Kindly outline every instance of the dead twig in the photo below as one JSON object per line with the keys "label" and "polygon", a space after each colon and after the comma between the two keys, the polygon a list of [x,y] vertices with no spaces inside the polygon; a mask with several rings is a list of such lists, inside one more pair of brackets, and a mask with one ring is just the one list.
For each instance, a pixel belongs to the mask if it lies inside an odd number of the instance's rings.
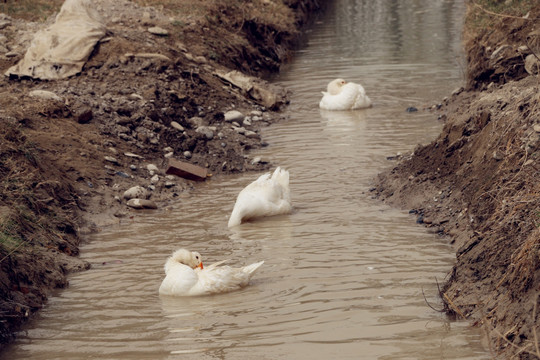
{"label": "dead twig", "polygon": [[448,305],[450,305],[451,309],[456,313],[462,317],[464,319],[468,318],[461,312],[461,311],[453,302],[448,296],[446,293],[443,293],[443,296],[445,300],[446,300]]}

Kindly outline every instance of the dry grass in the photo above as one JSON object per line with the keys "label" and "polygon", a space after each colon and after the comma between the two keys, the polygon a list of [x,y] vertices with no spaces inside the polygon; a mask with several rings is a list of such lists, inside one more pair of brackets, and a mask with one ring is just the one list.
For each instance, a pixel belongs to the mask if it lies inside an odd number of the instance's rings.
{"label": "dry grass", "polygon": [[486,0],[472,0],[467,16],[467,28],[477,29],[476,30],[489,28],[503,17],[516,18],[523,18],[532,8],[538,4],[537,0],[512,0],[508,1]]}

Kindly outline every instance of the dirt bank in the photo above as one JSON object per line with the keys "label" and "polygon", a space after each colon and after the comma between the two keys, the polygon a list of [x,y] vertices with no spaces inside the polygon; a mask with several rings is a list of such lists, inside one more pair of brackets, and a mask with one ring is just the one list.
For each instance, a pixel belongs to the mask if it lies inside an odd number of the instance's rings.
{"label": "dirt bank", "polygon": [[[376,192],[386,202],[417,214],[417,222],[450,239],[456,250],[457,261],[452,271],[444,281],[441,294],[448,313],[468,319],[476,326],[482,327],[489,336],[488,346],[494,358],[516,356],[521,359],[540,358],[538,347],[540,287],[540,138],[540,80],[535,62],[540,54],[540,6],[531,9],[525,19],[521,17],[529,10],[509,16],[495,16],[494,11],[470,3],[466,33],[466,51],[468,63],[467,88],[455,91],[434,115],[445,118],[445,126],[438,138],[428,145],[419,146],[389,171],[379,176]],[[476,27],[475,18],[490,16],[490,26]]]}
{"label": "dirt bank", "polygon": [[[277,109],[287,101],[285,91],[271,86],[259,78],[275,71],[287,60],[298,41],[301,29],[320,6],[318,0],[248,1],[201,0],[159,1],[140,1],[93,1],[107,30],[80,74],[64,80],[46,81],[4,76],[0,78],[0,269],[0,343],[6,344],[22,323],[43,306],[51,289],[68,286],[66,274],[89,267],[77,257],[81,235],[102,225],[137,215],[136,211],[128,207],[121,195],[130,187],[139,185],[149,190],[152,200],[160,206],[194,185],[192,181],[177,177],[167,178],[164,173],[169,156],[205,168],[215,177],[222,173],[266,169],[270,164],[249,157],[249,149],[266,145],[258,132],[261,127],[281,119]],[[9,0],[0,5],[0,11],[10,11],[11,16],[0,13],[0,70],[2,74],[22,58],[35,32],[54,22],[54,15],[43,23],[31,20],[45,17],[37,5],[53,6],[52,11],[59,10],[60,1],[36,1],[30,10],[12,10],[20,3]],[[246,87],[223,79],[231,70],[239,70],[245,75],[254,76]],[[225,112],[238,110],[243,116],[226,121]],[[38,96],[32,90],[45,90],[55,94],[54,98]],[[148,169],[154,164],[159,170]]]}

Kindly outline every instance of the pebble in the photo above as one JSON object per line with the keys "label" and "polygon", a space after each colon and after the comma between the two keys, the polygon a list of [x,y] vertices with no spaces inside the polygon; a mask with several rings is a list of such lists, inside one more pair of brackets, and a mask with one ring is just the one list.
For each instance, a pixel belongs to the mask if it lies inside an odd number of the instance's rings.
{"label": "pebble", "polygon": [[186,159],[190,159],[192,157],[192,153],[189,151],[184,151],[184,153],[183,154]]}
{"label": "pebble", "polygon": [[415,112],[419,110],[415,107],[409,107],[405,110],[408,112]]}
{"label": "pebble", "polygon": [[83,110],[77,115],[77,122],[80,124],[86,124],[90,122],[93,118],[93,113],[91,109],[89,108],[87,108]]}
{"label": "pebble", "polygon": [[167,36],[169,33],[167,30],[157,26],[153,27],[148,28],[148,32],[149,32],[155,35],[163,36]]}
{"label": "pebble", "polygon": [[172,127],[177,130],[182,132],[186,129],[183,126],[178,123],[174,121],[171,122],[171,127]]}
{"label": "pebble", "polygon": [[132,171],[136,171],[137,170],[137,166],[133,164],[132,165],[131,163],[130,168]]}
{"label": "pebble", "polygon": [[124,199],[129,200],[136,198],[145,198],[145,199],[149,197],[149,195],[147,191],[144,187],[140,186],[135,186],[130,188],[124,192],[123,197]]}
{"label": "pebble", "polygon": [[140,159],[142,159],[142,156],[129,152],[125,152],[124,155],[128,157]]}
{"label": "pebble", "polygon": [[53,92],[44,90],[33,90],[28,93],[29,96],[46,100],[52,100],[56,101],[63,102],[62,98]]}
{"label": "pebble", "polygon": [[126,173],[121,171],[117,171],[116,174],[116,175],[126,178],[131,178],[129,177],[131,176]]}
{"label": "pebble", "polygon": [[157,209],[157,205],[154,201],[144,199],[134,198],[135,199],[130,199],[127,203],[127,205],[133,208],[138,209]]}
{"label": "pebble", "polygon": [[212,140],[214,137],[214,133],[209,127],[205,126],[200,126],[196,129],[196,133],[198,133],[203,134],[206,138],[208,140]]}
{"label": "pebble", "polygon": [[249,130],[245,130],[244,135],[249,138],[258,138],[259,136],[256,132]]}
{"label": "pebble", "polygon": [[155,172],[159,171],[158,167],[154,164],[148,164],[147,166],[147,170],[150,172]]}
{"label": "pebble", "polygon": [[105,156],[104,159],[109,162],[114,163],[112,164],[118,165],[119,163],[117,159],[111,156]]}
{"label": "pebble", "polygon": [[236,121],[237,122],[241,123],[244,119],[245,116],[239,111],[235,110],[231,110],[224,113],[224,117],[225,121],[230,122]]}
{"label": "pebble", "polygon": [[503,159],[504,158],[501,152],[497,150],[496,149],[493,153],[493,158],[497,161],[499,161]]}
{"label": "pebble", "polygon": [[151,180],[150,180],[153,185],[157,184],[159,181],[160,180],[158,175],[157,174],[153,176],[152,176]]}
{"label": "pebble", "polygon": [[245,134],[246,130],[244,127],[233,127],[233,130],[239,134]]}
{"label": "pebble", "polygon": [[174,182],[170,181],[166,181],[164,185],[166,188],[170,188],[176,185]]}
{"label": "pebble", "polygon": [[535,124],[533,128],[535,132],[540,133],[540,124]]}

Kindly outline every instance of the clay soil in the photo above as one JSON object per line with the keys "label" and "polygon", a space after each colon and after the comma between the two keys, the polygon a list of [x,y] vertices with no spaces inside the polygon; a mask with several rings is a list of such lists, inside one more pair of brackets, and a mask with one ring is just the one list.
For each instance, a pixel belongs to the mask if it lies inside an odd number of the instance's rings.
{"label": "clay soil", "polygon": [[[127,207],[121,193],[133,185],[149,186],[151,182],[147,164],[157,165],[161,177],[167,165],[166,153],[207,169],[215,178],[225,173],[266,169],[271,165],[251,159],[249,150],[266,144],[257,134],[260,127],[281,119],[279,107],[286,103],[286,91],[270,86],[261,79],[277,70],[289,58],[300,37],[300,31],[320,5],[318,0],[293,0],[227,1],[221,0],[94,1],[108,29],[107,37],[99,43],[80,75],[58,81],[1,78],[0,87],[0,343],[12,341],[14,332],[44,304],[52,289],[67,287],[67,274],[90,266],[77,257],[83,235],[110,223],[137,216],[137,211]],[[540,280],[540,138],[540,77],[525,70],[524,59],[532,53],[540,54],[540,6],[531,10],[527,18],[492,16],[489,24],[475,28],[468,24],[465,48],[468,60],[468,85],[449,96],[440,109],[427,110],[444,119],[446,127],[434,142],[419,147],[377,178],[374,192],[384,201],[417,214],[417,222],[444,236],[455,245],[457,263],[446,279],[439,279],[446,313],[465,318],[486,331],[486,346],[495,357],[539,358],[538,331]],[[21,59],[34,33],[52,22],[62,1],[45,1],[48,11],[14,11],[8,18],[0,16],[0,46],[0,69],[2,73]],[[278,101],[270,107],[251,94],[223,80],[215,74],[235,70],[257,77],[259,84],[275,93]],[[172,187],[165,186],[163,181],[155,184],[151,199],[161,206],[197,184],[177,177]],[[244,126],[256,134],[249,137],[231,129],[231,124],[224,121],[224,112],[234,109],[258,120]],[[63,101],[34,98],[28,94],[35,89],[54,91]],[[169,31],[167,36],[152,35],[147,29],[158,26]],[[201,126],[214,127],[213,136],[195,130]],[[469,16],[486,12],[471,5]],[[2,11],[7,11],[5,6],[26,3],[8,0]],[[171,125],[174,120],[185,129],[180,132]],[[135,54],[158,54],[162,57]]]}

